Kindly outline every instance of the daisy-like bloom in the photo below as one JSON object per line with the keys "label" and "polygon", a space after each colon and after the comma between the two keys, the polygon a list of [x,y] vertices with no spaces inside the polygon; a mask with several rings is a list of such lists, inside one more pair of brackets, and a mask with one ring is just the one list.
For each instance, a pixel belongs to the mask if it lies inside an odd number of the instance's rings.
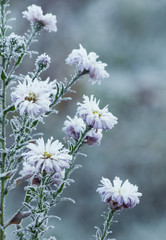
{"label": "daisy-like bloom", "polygon": [[102,131],[101,129],[97,130],[97,131],[93,129],[91,130],[87,133],[85,140],[85,144],[86,143],[91,146],[92,146],[97,143],[98,144],[100,144],[103,136]]}
{"label": "daisy-like bloom", "polygon": [[80,137],[80,133],[85,131],[86,127],[86,125],[82,119],[83,118],[80,118],[76,116],[74,118],[70,118],[72,117],[67,116],[67,120],[64,123],[64,128],[63,126],[62,130],[66,135],[75,139],[76,140],[78,140]]}
{"label": "daisy-like bloom", "polygon": [[136,185],[132,185],[127,179],[122,185],[122,182],[119,177],[115,177],[112,184],[109,179],[105,178],[102,177],[101,183],[97,189],[97,191],[101,197],[103,202],[107,203],[110,205],[111,209],[117,210],[121,210],[127,208],[132,208],[136,206],[139,202],[139,197],[143,196],[142,195],[142,193],[138,192],[138,188]]}
{"label": "daisy-like bloom", "polygon": [[43,15],[43,11],[42,11],[41,7],[34,4],[33,4],[27,8],[28,10],[23,12],[23,17],[30,21],[31,22],[38,25],[38,29],[40,30],[42,28],[50,32],[56,32],[57,30],[57,28],[56,24],[57,24],[56,16],[49,13],[50,14]]}
{"label": "daisy-like bloom", "polygon": [[51,103],[50,94],[55,94],[57,90],[52,87],[56,87],[55,83],[54,81],[49,83],[49,78],[45,81],[38,81],[36,78],[34,81],[27,75],[24,80],[22,84],[20,81],[17,87],[16,87],[14,92],[11,93],[11,97],[13,102],[14,102],[15,108],[18,108],[20,112],[20,116],[26,113],[32,117],[33,118],[34,118],[40,115],[44,115],[46,111],[48,111]]}
{"label": "daisy-like bloom", "polygon": [[[68,118],[64,123],[65,126],[62,129],[63,133],[64,131],[68,137],[71,137],[75,139],[76,141],[79,140],[81,133],[83,133],[86,129],[86,125],[83,120],[83,119],[76,116],[73,118],[72,118],[68,116],[66,117]],[[102,130],[97,130],[91,129],[86,135],[84,142],[85,143],[91,146],[95,144],[95,143],[100,144],[103,135],[102,134]]]}
{"label": "daisy-like bloom", "polygon": [[97,81],[99,85],[100,84],[102,79],[108,78],[109,76],[108,72],[104,68],[108,65],[99,61],[97,61],[97,60],[99,56],[95,54],[97,53],[91,52],[88,55],[86,49],[82,47],[81,43],[80,45],[80,49],[75,49],[71,52],[66,60],[66,63],[70,65],[76,65],[77,69],[82,73],[89,73],[90,79],[94,85]]}
{"label": "daisy-like bloom", "polygon": [[84,72],[82,71],[87,70],[88,72],[89,66],[89,61],[87,52],[85,48],[84,49],[80,43],[80,49],[75,49],[71,52],[66,60],[66,63],[70,65],[76,65],[78,70],[81,72]]}
{"label": "daisy-like bloom", "polygon": [[110,112],[108,112],[108,106],[106,106],[102,109],[99,108],[99,104],[100,100],[98,102],[94,97],[92,94],[90,98],[89,97],[84,95],[83,97],[84,99],[83,103],[78,103],[76,104],[80,106],[77,109],[77,116],[81,117],[87,125],[94,128],[95,129],[99,129],[108,130],[113,128],[116,123],[117,125],[117,118]]}
{"label": "daisy-like bloom", "polygon": [[56,173],[63,177],[64,173],[63,174],[64,169],[69,168],[72,157],[73,156],[69,155],[69,150],[64,148],[63,144],[57,140],[53,141],[52,137],[49,139],[45,145],[43,138],[39,138],[34,145],[34,143],[30,143],[26,146],[29,150],[29,151],[25,153],[23,153],[23,155],[27,163],[35,167],[37,173],[38,172],[45,172],[49,174],[52,173]]}

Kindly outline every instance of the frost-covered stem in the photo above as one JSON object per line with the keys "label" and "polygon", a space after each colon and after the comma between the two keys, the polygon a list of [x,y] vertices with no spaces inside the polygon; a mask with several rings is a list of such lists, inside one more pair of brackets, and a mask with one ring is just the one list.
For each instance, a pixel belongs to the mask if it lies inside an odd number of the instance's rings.
{"label": "frost-covered stem", "polygon": [[6,80],[6,84],[7,86],[10,81],[10,79],[12,75],[18,67],[19,67],[20,63],[25,55],[26,54],[26,50],[28,50],[30,45],[35,37],[36,37],[37,33],[37,32],[34,28],[30,35],[28,41],[27,39],[27,43],[24,51],[21,55],[21,56],[18,57],[17,62],[16,60],[13,66],[10,71]]}
{"label": "frost-covered stem", "polygon": [[51,105],[49,106],[51,107],[57,104],[60,100],[63,95],[68,92],[68,91],[71,87],[79,78],[85,74],[87,73],[85,72],[81,72],[83,73],[77,72],[67,84],[63,90],[61,92],[55,99]]}
{"label": "frost-covered stem", "polygon": [[[3,174],[5,170],[5,161],[6,155],[5,151],[6,145],[5,139],[6,127],[6,115],[4,111],[6,107],[6,91],[5,78],[3,78],[2,80],[1,78],[2,84],[2,96],[1,100],[2,112],[2,122],[1,139],[2,137],[1,144],[2,151],[1,158],[1,174]],[[5,233],[3,228],[4,224],[4,210],[5,192],[5,179],[2,179],[1,182],[1,197],[0,222],[1,226],[2,226],[0,230],[0,239],[3,240],[5,237]],[[1,2],[1,37],[3,38],[5,35],[5,2]],[[2,57],[2,69],[6,68],[5,67],[5,60],[3,55]]]}
{"label": "frost-covered stem", "polygon": [[81,137],[77,142],[73,148],[69,153],[70,155],[74,156],[77,152],[81,146],[85,138],[87,133],[91,130],[91,127],[89,126],[87,126],[84,132],[83,132]]}
{"label": "frost-covered stem", "polygon": [[[91,127],[87,126],[85,130],[82,134],[81,138],[79,139],[75,145],[71,150],[69,153],[69,154],[73,156],[73,160],[71,164],[70,165],[69,169],[66,170],[65,176],[64,180],[67,180],[70,175],[74,165],[74,156],[78,151],[82,144],[85,138],[87,133],[91,130]],[[55,199],[59,196],[60,196],[63,191],[64,187],[65,187],[65,183],[63,182],[57,191],[56,196],[55,194]]]}
{"label": "frost-covered stem", "polygon": [[105,240],[108,234],[110,233],[109,230],[110,227],[114,216],[115,210],[110,209],[107,216],[106,220],[104,224],[104,227],[102,235],[100,240]]}
{"label": "frost-covered stem", "polygon": [[5,35],[5,29],[6,31],[5,26],[5,3],[3,0],[1,3],[1,36],[4,37]]}
{"label": "frost-covered stem", "polygon": [[37,34],[37,30],[34,28],[32,28],[32,31],[27,42],[26,47],[26,51],[28,49],[33,40],[36,36]]}
{"label": "frost-covered stem", "polygon": [[37,78],[41,71],[42,70],[38,69],[35,71],[33,78],[32,77],[32,81],[36,80],[34,79]]}

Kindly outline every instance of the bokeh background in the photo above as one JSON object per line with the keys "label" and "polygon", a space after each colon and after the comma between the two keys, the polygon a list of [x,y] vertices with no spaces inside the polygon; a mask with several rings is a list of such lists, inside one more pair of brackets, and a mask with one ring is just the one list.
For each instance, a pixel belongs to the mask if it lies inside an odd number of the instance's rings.
{"label": "bokeh background", "polygon": [[[110,78],[102,82],[101,86],[93,85],[85,78],[79,81],[74,87],[77,93],[72,95],[73,101],[64,102],[57,107],[60,115],[53,115],[45,121],[45,125],[40,125],[38,130],[45,133],[45,140],[52,135],[63,141],[64,134],[60,132],[67,115],[74,116],[77,102],[82,100],[82,94],[92,94],[101,99],[101,108],[108,104],[110,111],[119,118],[119,123],[113,130],[106,132],[100,146],[83,148],[83,152],[88,154],[87,158],[79,157],[77,162],[84,166],[72,175],[76,182],[64,191],[64,195],[76,199],[76,205],[66,201],[57,206],[52,212],[60,217],[62,221],[54,220],[50,222],[55,226],[55,230],[50,230],[50,234],[55,235],[58,240],[76,240],[93,239],[92,235],[95,233],[94,225],[101,226],[103,220],[100,215],[107,208],[95,191],[102,176],[107,177],[112,180],[115,176],[119,176],[122,180],[128,179],[139,186],[139,190],[143,193],[140,204],[133,210],[123,211],[116,219],[119,223],[112,225],[112,237],[121,240],[138,240],[142,239],[151,240],[165,239],[166,214],[165,209],[166,187],[166,147],[166,120],[166,46],[166,0],[160,0],[53,0],[28,0],[24,1],[18,0],[12,0],[10,9],[12,17],[17,17],[16,21],[12,23],[15,33],[22,34],[27,31],[29,24],[22,16],[22,12],[32,3],[42,6],[45,13],[50,12],[57,15],[58,33],[41,32],[38,43],[34,43],[31,48],[41,53],[45,52],[50,55],[52,62],[50,68],[42,74],[43,80],[47,77],[61,81],[65,77],[69,77],[75,70],[65,64],[65,59],[71,51],[81,43],[88,51],[93,51],[100,55],[100,60],[109,64],[107,69],[110,74]],[[24,186],[22,185],[10,193],[6,204],[7,208],[6,220],[20,207],[24,194]],[[34,68],[35,56],[31,59],[27,56],[18,72],[25,74]],[[7,239],[13,239],[11,232],[15,229],[11,225],[8,229]]]}

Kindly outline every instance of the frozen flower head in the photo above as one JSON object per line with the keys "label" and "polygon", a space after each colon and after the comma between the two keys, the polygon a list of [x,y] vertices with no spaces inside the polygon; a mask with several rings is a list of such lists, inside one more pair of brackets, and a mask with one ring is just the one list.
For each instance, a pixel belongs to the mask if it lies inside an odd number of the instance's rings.
{"label": "frozen flower head", "polygon": [[78,70],[81,72],[83,72],[83,71],[88,69],[89,68],[89,64],[88,57],[86,49],[83,48],[81,44],[80,45],[79,44],[80,48],[81,49],[75,49],[71,52],[66,60],[66,63],[70,65],[76,65]]}
{"label": "frozen flower head", "polygon": [[32,177],[35,173],[35,167],[31,165],[26,162],[23,162],[23,168],[20,172],[20,175],[23,177],[27,176]]}
{"label": "frozen flower head", "polygon": [[73,118],[72,118],[68,116],[67,115],[67,119],[64,123],[64,127],[62,129],[63,133],[64,131],[66,135],[75,139],[76,140],[78,140],[80,137],[80,133],[85,131],[86,127],[86,126],[83,120],[81,119],[83,118],[79,118],[76,116]]}
{"label": "frozen flower head", "polygon": [[[86,125],[83,120],[83,119],[76,116],[73,118],[72,118],[68,116],[66,117],[68,118],[64,123],[65,126],[62,129],[63,133],[64,131],[68,137],[72,137],[73,138],[77,141],[80,137],[82,132],[83,133],[86,129]],[[95,144],[95,143],[100,144],[102,137],[102,130],[96,130],[92,129],[88,131],[85,137],[84,143],[85,143],[91,146]]]}
{"label": "frozen flower head", "polygon": [[101,80],[109,77],[109,74],[106,72],[105,67],[108,65],[99,61],[97,61],[97,60],[99,56],[95,54],[97,53],[91,52],[88,55],[86,49],[83,48],[81,44],[80,45],[80,49],[75,49],[71,52],[66,60],[66,63],[70,65],[76,65],[77,69],[83,74],[85,73],[89,73],[90,79],[91,80],[93,84],[97,82],[100,84]]}
{"label": "frozen flower head", "polygon": [[45,54],[41,54],[41,55],[37,57],[35,64],[37,69],[40,71],[45,70],[49,67],[51,60],[51,59],[48,55],[44,53]]}
{"label": "frozen flower head", "polygon": [[81,117],[87,125],[95,129],[99,129],[108,130],[113,128],[116,123],[117,125],[117,118],[110,112],[108,112],[108,108],[107,106],[102,109],[99,108],[99,100],[98,103],[92,94],[90,98],[89,97],[84,95],[83,97],[84,99],[83,103],[78,103],[77,114],[77,116]]}
{"label": "frozen flower head", "polygon": [[127,179],[122,185],[122,182],[119,177],[115,177],[112,184],[109,179],[105,178],[102,177],[101,183],[97,189],[97,191],[101,197],[103,201],[104,202],[109,204],[112,209],[117,210],[121,210],[127,208],[132,208],[136,206],[139,202],[139,197],[143,196],[142,195],[142,193],[138,192],[138,188],[136,185],[132,185]]}
{"label": "frozen flower head", "polygon": [[56,16],[49,13],[50,14],[43,15],[43,12],[40,6],[35,6],[37,5],[33,4],[32,5],[28,7],[28,10],[23,12],[23,17],[27,19],[28,20],[33,23],[36,28],[37,32],[38,31],[43,28],[44,29],[50,32],[56,32],[57,30],[56,22],[57,24]]}
{"label": "frozen flower head", "polygon": [[93,129],[91,130],[86,134],[85,143],[86,143],[91,146],[92,146],[97,143],[98,144],[100,144],[103,136],[102,131],[101,129],[100,129],[96,131],[96,130]]}
{"label": "frozen flower head", "polygon": [[[18,86],[14,89],[16,90],[12,92],[11,96],[13,103],[14,101],[15,108],[18,108],[20,112],[20,115],[22,115],[26,112],[30,117],[34,118],[40,115],[44,115],[49,109],[49,107],[51,103],[50,94],[53,93],[53,95],[56,91],[57,90],[53,88],[55,84],[54,82],[49,83],[49,78],[45,81],[38,81],[36,78],[34,81],[27,75],[24,80],[23,83],[19,82]],[[49,89],[51,88],[52,90]]]}
{"label": "frozen flower head", "polygon": [[8,50],[11,55],[12,53],[15,58],[15,54],[17,56],[22,53],[25,49],[25,38],[21,36],[19,36],[13,33],[11,33],[7,38],[7,45],[9,49],[8,48],[7,52]]}
{"label": "frozen flower head", "polygon": [[64,148],[63,144],[57,140],[53,141],[53,139],[51,136],[50,140],[49,138],[46,144],[43,139],[44,138],[39,138],[34,145],[34,143],[30,143],[26,146],[29,150],[28,152],[23,154],[24,157],[28,164],[34,166],[36,170],[36,172],[44,172],[49,174],[52,173],[59,174],[59,176],[63,175],[63,170],[67,168],[69,168],[72,157],[73,156],[69,155],[69,150]]}

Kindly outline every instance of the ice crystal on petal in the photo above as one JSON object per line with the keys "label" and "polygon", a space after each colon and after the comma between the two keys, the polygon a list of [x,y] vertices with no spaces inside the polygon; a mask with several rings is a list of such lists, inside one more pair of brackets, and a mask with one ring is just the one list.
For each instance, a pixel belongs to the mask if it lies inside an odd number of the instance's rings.
{"label": "ice crystal on petal", "polygon": [[57,30],[56,22],[57,24],[56,16],[49,13],[49,14],[44,15],[42,10],[41,7],[34,4],[32,4],[32,5],[28,7],[28,10],[23,12],[23,17],[30,21],[31,22],[39,24],[42,29],[42,27],[46,30],[50,32],[56,32]]}
{"label": "ice crystal on petal", "polygon": [[11,96],[13,103],[14,101],[15,108],[18,108],[20,112],[20,115],[23,115],[25,112],[33,118],[38,116],[39,115],[44,115],[47,110],[48,112],[50,104],[51,103],[50,94],[55,94],[57,90],[53,88],[56,86],[54,81],[49,83],[49,78],[45,81],[40,81],[36,79],[34,79],[34,81],[27,75],[24,80],[22,84],[20,81],[17,87],[16,87],[14,92],[12,92]]}
{"label": "ice crystal on petal", "polygon": [[138,188],[136,185],[132,185],[127,179],[122,185],[122,182],[119,177],[115,177],[112,184],[109,179],[102,177],[101,183],[97,189],[97,191],[101,197],[104,202],[109,204],[112,209],[117,209],[132,208],[136,206],[139,202],[139,197],[143,196],[142,195],[142,193],[138,192]]}
{"label": "ice crystal on petal", "polygon": [[47,173],[57,173],[61,176],[63,175],[63,171],[64,169],[69,167],[72,157],[73,156],[69,155],[69,150],[64,148],[63,144],[57,140],[53,141],[52,137],[49,139],[45,145],[43,138],[38,138],[40,139],[36,140],[36,144],[30,143],[26,147],[30,150],[27,152],[22,154],[29,165],[35,166],[37,172],[41,172],[45,171]]}
{"label": "ice crystal on petal", "polygon": [[92,127],[95,129],[99,129],[108,130],[113,128],[116,123],[117,125],[117,118],[110,112],[108,112],[108,108],[107,106],[102,109],[99,108],[99,100],[98,103],[92,94],[90,98],[89,97],[84,95],[83,97],[84,99],[83,103],[78,103],[77,114],[77,116],[81,117],[87,125]]}
{"label": "ice crystal on petal", "polygon": [[97,81],[99,85],[101,81],[101,80],[109,77],[109,75],[105,68],[108,65],[97,60],[99,56],[96,53],[92,52],[91,51],[88,55],[86,49],[83,48],[81,44],[79,45],[80,49],[75,49],[71,52],[66,60],[66,63],[70,65],[76,65],[78,70],[82,73],[85,72],[85,73],[89,73],[90,79],[94,85]]}

